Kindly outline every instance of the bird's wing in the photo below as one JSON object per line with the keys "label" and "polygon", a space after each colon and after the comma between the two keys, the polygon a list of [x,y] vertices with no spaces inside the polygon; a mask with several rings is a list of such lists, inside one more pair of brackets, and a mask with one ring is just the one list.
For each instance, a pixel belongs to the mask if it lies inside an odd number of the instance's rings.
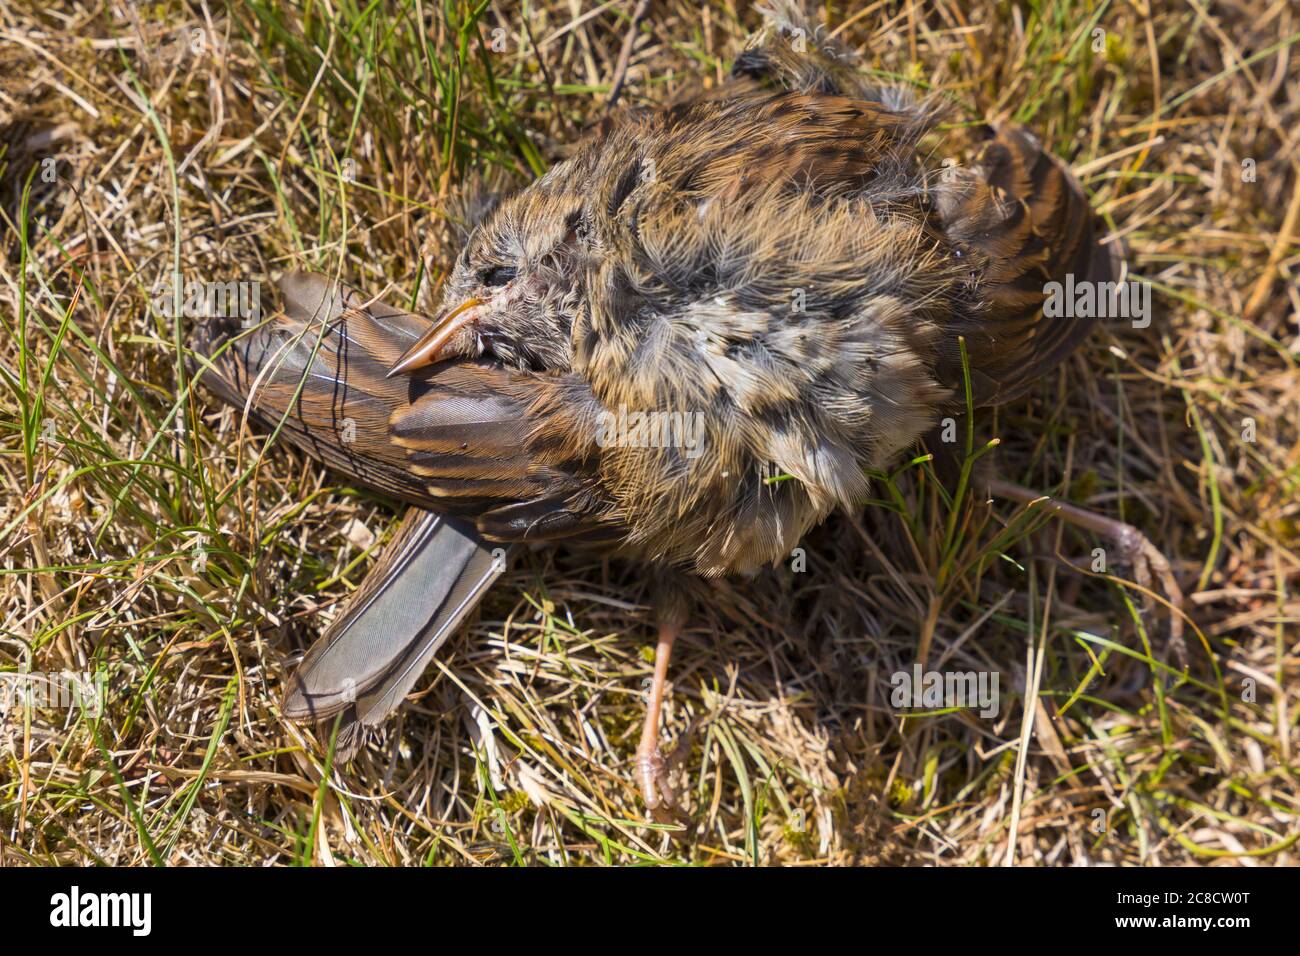
{"label": "bird's wing", "polygon": [[[713,96],[679,104],[633,121],[596,147],[601,155],[597,182],[613,184],[615,194],[607,204],[611,209],[622,204],[626,216],[645,200],[662,207],[711,199],[735,205],[746,201],[771,202],[774,190],[788,194],[811,193],[823,198],[868,199],[883,205],[916,197],[915,146],[931,118],[925,111],[894,110],[883,104],[844,96],[788,91],[775,93],[744,82],[723,85]],[[655,159],[655,182],[624,206],[618,185],[638,179],[614,175],[609,167],[626,166],[623,152],[644,153]]]}
{"label": "bird's wing", "polygon": [[487,363],[446,362],[395,378],[386,377],[390,367],[431,324],[426,316],[394,309],[315,275],[294,272],[281,281],[285,310],[261,328],[226,341],[232,330],[212,321],[200,328],[195,350],[213,357],[203,381],[235,407],[244,407],[312,456],[363,484],[419,507],[465,518],[494,540],[608,539],[612,532],[603,521],[591,474],[599,409],[584,382],[575,375],[522,372]]}
{"label": "bird's wing", "polygon": [[429,327],[429,319],[365,300],[317,275],[292,274],[280,282],[286,308],[268,323],[232,339],[229,326],[213,319],[198,328],[195,343],[204,382],[235,407],[244,408],[308,453],[351,478],[414,505],[362,585],[312,647],[289,682],[283,705],[287,717],[326,722],[338,715],[337,758],[346,761],[359,749],[366,731],[380,725],[410,691],[441,643],[454,631],[504,569],[504,542],[566,538],[594,544],[616,541],[620,530],[607,520],[583,470],[595,444],[585,425],[594,418],[589,395],[572,379],[517,373],[488,365],[448,363],[389,380],[387,369]]}
{"label": "bird's wing", "polygon": [[[950,338],[964,335],[976,406],[999,404],[1018,397],[1033,381],[1050,371],[1088,335],[1096,317],[1045,316],[1048,285],[1072,274],[1077,282],[1121,281],[1124,272],[1119,244],[1101,244],[1105,229],[1067,165],[1043,149],[1035,137],[1024,128],[1008,124],[980,127],[978,151],[972,163],[945,171],[936,190],[938,212],[955,253],[967,257],[976,278],[969,307],[955,309]],[[960,387],[962,376],[960,354],[950,346],[940,360],[938,374],[943,382]]]}

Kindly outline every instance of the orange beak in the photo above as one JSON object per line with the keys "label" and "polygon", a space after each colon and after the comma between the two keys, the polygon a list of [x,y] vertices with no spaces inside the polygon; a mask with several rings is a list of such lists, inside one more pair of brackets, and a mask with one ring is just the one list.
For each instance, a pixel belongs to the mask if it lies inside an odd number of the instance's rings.
{"label": "orange beak", "polygon": [[484,304],[485,300],[471,297],[453,309],[437,322],[412,345],[390,368],[386,377],[390,378],[431,364],[437,361],[443,348],[451,337],[468,323],[469,318],[465,313],[477,306]]}

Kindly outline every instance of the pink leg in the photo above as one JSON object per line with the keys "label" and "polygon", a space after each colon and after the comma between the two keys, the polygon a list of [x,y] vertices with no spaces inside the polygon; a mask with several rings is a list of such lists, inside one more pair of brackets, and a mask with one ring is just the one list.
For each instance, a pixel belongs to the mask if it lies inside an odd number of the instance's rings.
{"label": "pink leg", "polygon": [[1065,521],[1108,538],[1116,544],[1123,559],[1132,565],[1137,584],[1148,591],[1152,591],[1153,575],[1165,592],[1170,612],[1169,650],[1180,667],[1186,662],[1186,649],[1183,639],[1183,621],[1182,617],[1183,595],[1166,558],[1139,530],[1125,523],[1052,498],[1007,481],[993,479],[988,482],[989,493],[1028,505],[1037,502]]}
{"label": "pink leg", "polygon": [[658,747],[658,734],[659,718],[664,696],[672,648],[679,629],[675,624],[661,623],[655,657],[655,667],[646,716],[636,756],[636,774],[646,805],[658,822],[670,814],[676,804],[676,796],[666,780],[667,764]]}

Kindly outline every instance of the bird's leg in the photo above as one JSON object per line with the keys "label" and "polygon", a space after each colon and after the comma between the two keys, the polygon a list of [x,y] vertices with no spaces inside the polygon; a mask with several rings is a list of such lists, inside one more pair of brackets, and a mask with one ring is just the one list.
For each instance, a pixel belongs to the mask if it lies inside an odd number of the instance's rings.
{"label": "bird's leg", "polygon": [[1182,604],[1183,596],[1167,559],[1142,532],[1128,524],[1041,494],[1013,483],[991,478],[987,483],[991,494],[1028,505],[1040,501],[1056,515],[1069,523],[1110,539],[1119,549],[1121,558],[1133,567],[1137,584],[1148,592],[1152,591],[1153,577],[1165,592],[1170,614],[1168,649],[1179,669],[1185,665],[1187,654],[1183,636]]}
{"label": "bird's leg", "polygon": [[658,741],[659,718],[664,696],[672,647],[680,628],[674,619],[660,620],[655,656],[654,675],[640,742],[636,755],[636,775],[647,807],[657,821],[664,823],[676,806],[676,796],[667,780],[667,762],[659,752]]}

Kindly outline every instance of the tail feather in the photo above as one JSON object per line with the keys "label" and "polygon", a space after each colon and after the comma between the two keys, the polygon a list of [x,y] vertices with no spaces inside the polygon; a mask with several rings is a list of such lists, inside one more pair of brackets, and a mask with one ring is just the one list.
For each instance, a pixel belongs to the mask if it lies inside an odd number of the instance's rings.
{"label": "tail feather", "polygon": [[325,721],[323,736],[327,736],[329,719],[341,714],[336,753],[339,760],[349,760],[361,746],[365,732],[379,726],[398,706],[422,674],[436,651],[464,620],[504,569],[505,551],[491,548],[466,522],[411,507],[382,557],[337,619],[329,625],[301,662],[284,696],[283,713],[291,719]]}

